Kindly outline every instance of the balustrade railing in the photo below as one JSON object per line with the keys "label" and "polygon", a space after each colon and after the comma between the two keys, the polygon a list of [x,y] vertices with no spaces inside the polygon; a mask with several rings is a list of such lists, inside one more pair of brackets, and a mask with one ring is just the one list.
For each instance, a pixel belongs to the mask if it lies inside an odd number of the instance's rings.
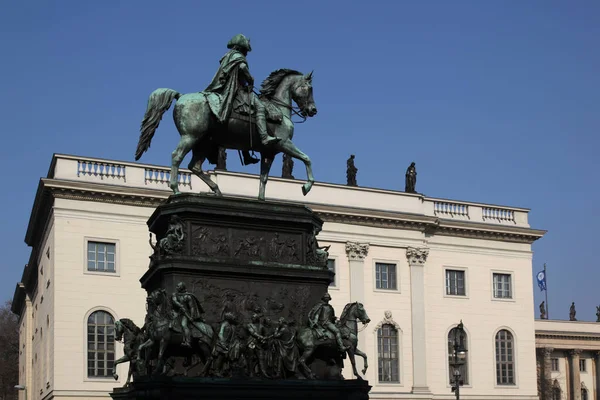
{"label": "balustrade railing", "polygon": [[434,213],[436,216],[456,218],[469,219],[469,206],[466,204],[452,202],[438,201],[434,201]]}
{"label": "balustrade railing", "polygon": [[482,216],[484,221],[491,220],[496,220],[500,222],[511,222],[515,223],[515,214],[513,210],[501,208],[493,207],[482,207]]}
{"label": "balustrade railing", "polygon": [[[146,167],[144,174],[145,184],[147,185],[152,184],[160,186],[164,186],[168,187],[170,180],[171,174],[169,170],[156,168],[150,168]],[[187,172],[182,172],[180,171],[178,175],[178,181],[179,185],[190,188],[191,190],[192,184],[192,177],[191,173]]]}
{"label": "balustrade railing", "polygon": [[[511,224],[528,227],[528,209],[494,206],[482,204],[424,197],[419,199],[414,196],[405,196],[401,193],[396,192],[365,188],[349,200],[345,191],[337,185],[325,184],[321,184],[320,195],[311,197],[317,203],[337,204],[342,207],[346,206],[359,207],[377,203],[381,207],[375,207],[391,211],[408,212],[438,217],[438,218],[497,224]],[[106,184],[163,190],[170,193],[170,168],[157,166],[97,159],[84,159],[80,157],[57,155],[53,173],[57,179],[77,179]],[[244,192],[240,187],[250,183],[246,177],[226,172],[220,179],[219,185],[229,185],[229,192],[234,194]],[[192,192],[192,181],[196,190],[203,190],[204,184],[188,170],[179,170],[178,183],[181,190],[185,192]],[[276,198],[287,199],[287,194],[272,188],[270,193]],[[258,184],[253,179],[252,185]],[[271,187],[277,184],[273,181]]]}
{"label": "balustrade railing", "polygon": [[124,165],[106,162],[91,161],[85,160],[79,160],[77,163],[77,176],[87,176],[98,177],[101,179],[113,179],[126,181],[126,168]]}

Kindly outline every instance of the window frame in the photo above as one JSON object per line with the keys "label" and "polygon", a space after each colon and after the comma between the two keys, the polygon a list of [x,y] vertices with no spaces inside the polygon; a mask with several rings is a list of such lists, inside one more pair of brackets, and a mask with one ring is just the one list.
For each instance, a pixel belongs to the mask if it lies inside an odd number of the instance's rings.
{"label": "window frame", "polygon": [[[472,387],[471,381],[470,354],[470,334],[467,329],[463,327],[466,337],[465,343],[467,351],[466,360],[467,371],[467,375],[468,383],[464,383],[461,387],[470,388]],[[450,373],[454,371],[451,369],[450,362],[449,341],[448,341],[450,334],[458,325],[452,325],[446,332],[446,351],[447,383],[447,387],[450,388],[452,387],[452,383],[450,380]]]}
{"label": "window frame", "polygon": [[339,260],[337,256],[331,256],[331,254],[328,258],[327,262],[329,263],[330,260],[334,262],[334,270],[335,274],[333,282],[328,286],[328,289],[339,290],[339,266],[338,262]]}
{"label": "window frame", "polygon": [[[447,265],[443,267],[443,284],[442,288],[444,297],[458,299],[469,299],[469,291],[468,284],[469,280],[468,267],[462,267]],[[447,282],[446,277],[447,271],[458,271],[463,272],[464,278],[464,295],[456,295],[447,293]]]}
{"label": "window frame", "polygon": [[[108,307],[102,306],[91,308],[85,315],[83,321],[83,347],[82,356],[83,368],[81,368],[83,376],[82,377],[83,382],[123,382],[122,374],[119,375],[119,379],[115,381],[111,373],[107,376],[88,376],[88,320],[90,316],[96,312],[101,311],[109,314],[113,319],[113,321],[117,321],[119,317],[113,310]],[[122,357],[122,346],[119,346],[117,341],[115,339],[114,354],[114,361]]]}
{"label": "window frame", "polygon": [[[516,302],[515,284],[514,273],[515,272],[506,270],[497,270],[493,269],[495,270],[491,270],[490,279],[491,289],[490,293],[492,301],[507,302]],[[494,282],[494,275],[510,275],[510,288],[511,296],[510,298],[498,297],[495,296],[496,292],[496,288]]]}
{"label": "window frame", "polygon": [[[551,372],[560,372],[560,363],[559,358],[556,357],[552,357],[551,360]],[[556,363],[556,370],[554,367]]]}
{"label": "window frame", "polygon": [[[377,377],[376,384],[382,386],[390,386],[399,387],[404,386],[402,363],[402,329],[395,325],[391,323],[384,323],[374,331],[375,338],[375,352],[377,363],[377,369],[376,373]],[[379,381],[379,329],[383,330],[384,326],[388,326],[396,332],[397,350],[397,360],[398,382],[388,381]]]}
{"label": "window frame", "polygon": [[[372,259],[373,270],[372,274],[373,278],[373,291],[383,293],[401,293],[400,286],[401,281],[400,280],[400,267],[399,269],[400,264],[397,260],[377,259]],[[394,265],[395,269],[396,289],[386,289],[377,287],[377,264]]]}
{"label": "window frame", "polygon": [[[504,326],[497,329],[494,333],[492,338],[493,354],[493,359],[494,365],[493,372],[494,386],[497,388],[501,388],[506,389],[515,388],[515,389],[519,387],[518,376],[518,355],[517,351],[518,345],[516,336],[513,330],[505,326]],[[511,334],[512,338],[512,354],[513,362],[512,360],[513,368],[512,367],[513,374],[513,383],[498,383],[497,376],[498,361],[496,359],[497,354],[496,351],[496,340],[497,336],[501,331],[505,331]]]}
{"label": "window frame", "polygon": [[[121,272],[120,269],[120,241],[117,239],[112,239],[93,237],[88,237],[84,237],[83,260],[83,266],[84,274],[89,275],[97,275],[115,277],[120,277]],[[103,271],[92,271],[88,270],[88,245],[90,242],[94,243],[107,244],[111,244],[115,246],[115,256],[114,254],[115,272]]]}
{"label": "window frame", "polygon": [[[582,373],[588,373],[587,366],[587,359],[585,358],[580,358],[579,361],[579,372]],[[582,367],[583,365],[583,369]]]}

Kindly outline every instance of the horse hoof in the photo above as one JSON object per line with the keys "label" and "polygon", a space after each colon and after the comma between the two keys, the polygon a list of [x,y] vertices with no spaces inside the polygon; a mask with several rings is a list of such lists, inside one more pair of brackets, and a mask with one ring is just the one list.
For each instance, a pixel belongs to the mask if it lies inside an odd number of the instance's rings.
{"label": "horse hoof", "polygon": [[215,195],[219,197],[222,197],[223,196],[221,191],[218,189],[215,191]]}
{"label": "horse hoof", "polygon": [[114,373],[116,374],[113,374],[113,378],[116,380],[118,380],[119,377],[118,374]]}
{"label": "horse hoof", "polygon": [[304,196],[306,196],[310,189],[307,189],[306,185],[303,185],[302,188],[302,192]]}

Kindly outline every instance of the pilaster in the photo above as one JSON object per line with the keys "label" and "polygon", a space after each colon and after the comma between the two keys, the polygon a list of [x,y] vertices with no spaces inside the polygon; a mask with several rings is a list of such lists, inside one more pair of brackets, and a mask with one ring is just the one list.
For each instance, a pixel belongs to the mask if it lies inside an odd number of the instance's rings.
{"label": "pilaster", "polygon": [[595,352],[594,356],[595,370],[595,379],[594,392],[595,394],[593,398],[597,399],[595,400],[600,400],[600,351],[596,352]]}
{"label": "pilaster", "polygon": [[[350,302],[358,301],[359,302],[364,303],[365,299],[364,278],[364,259],[367,257],[369,249],[369,244],[354,242],[347,242],[345,247],[349,262],[350,290]],[[366,340],[365,335],[358,335],[358,346],[363,349],[366,348]]]}
{"label": "pilaster", "polygon": [[412,393],[429,394],[430,390],[427,383],[426,342],[425,305],[425,295],[424,266],[430,250],[426,248],[414,248],[410,247],[405,251],[410,269],[411,295],[411,304],[413,363],[413,382]]}
{"label": "pilaster", "polygon": [[570,376],[571,386],[570,384],[571,394],[570,399],[575,400],[581,400],[581,381],[579,364],[580,356],[582,350],[578,349],[573,349],[568,352],[570,368]]}
{"label": "pilaster", "polygon": [[350,276],[350,300],[351,302],[355,301],[364,302],[365,297],[364,284],[364,259],[368,254],[369,244],[354,242],[347,242],[345,247],[349,262]]}

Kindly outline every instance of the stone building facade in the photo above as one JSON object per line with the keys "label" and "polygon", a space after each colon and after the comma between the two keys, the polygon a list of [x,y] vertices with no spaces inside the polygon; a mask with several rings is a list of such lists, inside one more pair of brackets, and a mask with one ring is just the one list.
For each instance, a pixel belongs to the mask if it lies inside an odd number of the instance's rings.
{"label": "stone building facade", "polygon": [[[326,222],[318,237],[321,245],[331,245],[329,267],[337,273],[329,290],[338,313],[350,301],[362,301],[372,321],[360,334],[359,347],[368,355],[369,367],[365,376],[372,386],[372,399],[447,399],[451,395],[448,338],[453,328],[462,320],[467,334],[468,361],[463,371],[462,397],[474,399],[537,399],[535,326],[533,318],[532,243],[545,233],[529,227],[527,209],[432,198],[418,194],[323,183],[317,183],[307,198],[302,196],[298,180],[271,178],[267,187],[267,199],[307,204]],[[139,277],[147,270],[151,253],[146,222],[155,207],[170,195],[168,188],[169,170],[165,167],[55,154],[47,176],[40,180],[25,240],[33,251],[14,293],[13,311],[20,316],[20,383],[26,387],[19,399],[88,399],[107,396],[114,386],[124,385],[127,364],[118,366],[119,381],[111,377],[112,364],[122,355],[122,345],[114,340],[113,322],[127,316],[142,325],[146,293],[140,288]],[[224,171],[209,172],[226,195],[255,199],[258,189],[258,176]],[[179,176],[182,191],[195,192],[208,190],[201,181],[184,169]],[[343,372],[350,378],[348,365]]]}
{"label": "stone building facade", "polygon": [[541,400],[590,400],[599,398],[600,376],[600,323],[577,321],[535,320],[536,336],[538,382]]}

